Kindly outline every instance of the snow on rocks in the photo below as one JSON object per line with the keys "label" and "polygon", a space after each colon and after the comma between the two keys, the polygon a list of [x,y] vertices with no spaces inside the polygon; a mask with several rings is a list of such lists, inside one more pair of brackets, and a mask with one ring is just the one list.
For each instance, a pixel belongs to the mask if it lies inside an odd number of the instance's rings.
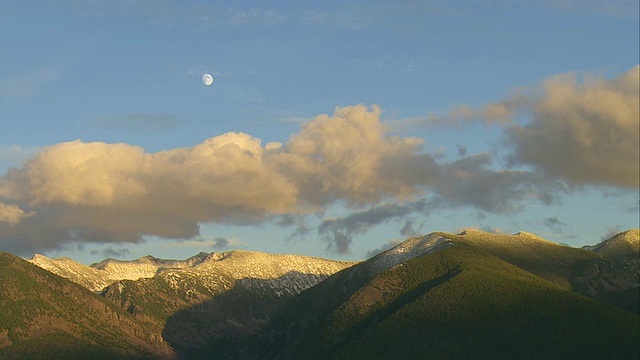
{"label": "snow on rocks", "polygon": [[431,253],[435,252],[450,246],[454,245],[450,238],[438,233],[433,233],[422,237],[411,238],[392,248],[376,256],[370,260],[370,270],[372,276],[409,260]]}

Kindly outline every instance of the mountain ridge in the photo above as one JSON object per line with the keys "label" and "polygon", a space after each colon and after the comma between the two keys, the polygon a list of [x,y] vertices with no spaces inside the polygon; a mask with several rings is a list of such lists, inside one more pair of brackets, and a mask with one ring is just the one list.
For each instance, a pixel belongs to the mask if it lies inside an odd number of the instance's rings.
{"label": "mountain ridge", "polygon": [[[620,246],[634,241],[635,229],[620,233],[591,247],[577,248],[558,244],[524,231],[511,235],[467,229],[459,233],[434,232],[409,239],[362,262],[347,262],[295,255],[259,253],[243,250],[197,254],[185,260],[160,259],[150,255],[127,261],[109,259],[87,266],[67,258],[49,259],[38,254],[31,261],[46,266],[93,291],[125,312],[140,326],[151,329],[182,358],[300,358],[346,358],[379,354],[371,351],[388,338],[380,334],[403,332],[395,323],[429,337],[422,325],[405,319],[417,318],[449,331],[459,328],[477,303],[483,315],[475,319],[470,329],[462,330],[471,346],[500,339],[483,334],[492,331],[486,326],[499,326],[495,317],[511,323],[506,326],[520,338],[526,335],[517,324],[522,321],[534,323],[534,329],[562,336],[557,329],[567,332],[576,331],[589,341],[570,338],[581,347],[589,348],[590,342],[608,344],[613,339],[599,340],[593,338],[595,329],[586,319],[590,313],[599,319],[594,321],[625,341],[621,353],[629,354],[628,325],[638,320],[638,286],[640,282],[637,247]],[[549,356],[564,355],[572,348],[544,345],[550,338],[536,333],[536,340]],[[419,344],[430,343],[437,350],[424,352],[442,357],[441,350],[458,351],[448,339],[441,344],[415,339]],[[564,320],[551,329],[538,322],[540,316]],[[500,304],[505,301],[513,305],[513,309],[500,316]],[[563,308],[571,310],[575,319],[566,318]],[[487,345],[483,351],[505,351]],[[0,327],[0,349],[5,337]],[[279,343],[268,339],[290,339]],[[523,349],[534,350],[515,341]],[[510,356],[527,354],[505,352]]]}
{"label": "mountain ridge", "polygon": [[275,310],[302,291],[317,284],[329,276],[355,263],[293,255],[269,254],[240,250],[221,253],[211,253],[201,262],[191,267],[166,269],[149,278],[141,278],[137,280],[122,280],[106,287],[101,294],[145,323],[163,328],[163,336],[177,349],[189,352],[211,341],[248,336],[264,325]]}
{"label": "mountain ridge", "polygon": [[[638,354],[638,315],[607,304],[594,297],[581,296],[572,285],[588,264],[615,264],[594,253],[553,243],[527,233],[504,235],[472,231],[459,234],[435,233],[412,239],[412,243],[452,243],[448,246],[429,246],[423,255],[398,259],[398,263],[388,263],[381,272],[369,271],[378,258],[394,253],[394,248],[344,270],[300,294],[280,312],[255,336],[222,356],[231,358],[248,359],[335,359],[404,357],[467,358],[471,357],[538,358],[578,357],[583,358],[635,358]],[[215,348],[208,348],[209,353],[215,353]],[[629,285],[638,290],[636,282]]]}
{"label": "mountain ridge", "polygon": [[616,234],[610,238],[605,240],[595,245],[591,246],[587,245],[582,248],[596,253],[606,257],[613,258],[627,255],[630,253],[636,253],[640,251],[640,229],[631,229]]}
{"label": "mountain ridge", "polygon": [[[165,271],[178,270],[222,270],[216,265],[220,261],[253,257],[258,261],[254,266],[265,266],[266,262],[257,260],[261,257],[266,259],[274,256],[285,257],[288,262],[295,263],[303,269],[305,264],[317,261],[338,264],[351,264],[355,262],[349,262],[298,255],[277,255],[241,250],[234,250],[226,252],[215,252],[209,253],[201,252],[184,260],[162,259],[149,255],[133,260],[119,260],[108,258],[88,266],[66,257],[52,259],[40,254],[36,254],[28,261],[35,265],[71,280],[95,292],[100,292],[108,286],[123,280],[138,280],[144,278],[151,278]],[[244,269],[248,277],[259,275],[257,271],[248,271]]]}

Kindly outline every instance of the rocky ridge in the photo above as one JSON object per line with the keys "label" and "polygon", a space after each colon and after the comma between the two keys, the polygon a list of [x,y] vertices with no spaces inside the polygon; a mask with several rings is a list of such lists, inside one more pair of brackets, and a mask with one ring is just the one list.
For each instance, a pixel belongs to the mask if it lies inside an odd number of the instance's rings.
{"label": "rocky ridge", "polygon": [[453,246],[454,244],[451,239],[444,234],[437,233],[433,233],[425,236],[413,238],[407,240],[390,249],[385,251],[370,259],[370,271],[372,276],[382,271],[389,269],[403,262],[431,253],[438,251],[449,246]]}
{"label": "rocky ridge", "polygon": [[97,263],[92,264],[88,266],[65,257],[52,259],[36,253],[29,262],[51,272],[68,279],[94,292],[99,292],[109,285],[121,280],[137,280],[141,278],[149,278],[164,270],[185,268],[194,266],[202,262],[209,254],[201,253],[184,260],[171,260],[159,259],[152,256],[147,256],[131,261],[122,261],[109,258]]}
{"label": "rocky ridge", "polygon": [[177,349],[190,352],[212,341],[247,337],[262,327],[278,307],[304,290],[313,286],[337,272],[355,264],[351,262],[336,261],[297,255],[280,255],[236,250],[222,253],[201,253],[184,260],[166,260],[148,256],[130,261],[109,259],[87,266],[67,258],[50,259],[41,255],[36,255],[29,261],[33,264],[68,279],[102,296],[133,316],[138,322],[156,330],[159,337],[164,339]]}
{"label": "rocky ridge", "polygon": [[208,254],[201,262],[189,267],[164,269],[151,278],[141,278],[135,281],[121,280],[104,289],[103,295],[120,306],[141,321],[154,327],[162,329],[162,337],[182,352],[191,353],[211,342],[230,341],[247,337],[263,327],[277,309],[301,292],[319,283],[328,277],[354,264],[350,262],[335,261],[296,255],[278,255],[236,250],[228,252]]}
{"label": "rocky ridge", "polygon": [[640,229],[632,229],[620,233],[593,246],[584,246],[583,249],[591,251],[608,258],[614,258],[640,252]]}

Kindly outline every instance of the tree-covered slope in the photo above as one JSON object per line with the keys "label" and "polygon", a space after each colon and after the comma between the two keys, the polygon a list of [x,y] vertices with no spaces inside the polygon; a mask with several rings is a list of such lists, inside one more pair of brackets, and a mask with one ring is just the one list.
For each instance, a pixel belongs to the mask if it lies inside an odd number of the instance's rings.
{"label": "tree-covered slope", "polygon": [[173,351],[162,339],[157,332],[139,323],[130,315],[109,301],[70,281],[40,268],[16,256],[6,253],[0,253],[0,358],[14,359],[121,359],[174,358]]}
{"label": "tree-covered slope", "polygon": [[378,273],[371,271],[375,262],[388,255],[384,253],[335,275],[301,294],[256,337],[241,350],[226,354],[241,358],[340,359],[363,358],[572,358],[592,359],[637,358],[640,354],[638,316],[571,291],[569,280],[577,264],[596,255],[577,249],[571,249],[524,234],[508,237],[482,239],[482,233],[457,235],[440,233],[429,235],[444,238],[449,245],[401,262]]}

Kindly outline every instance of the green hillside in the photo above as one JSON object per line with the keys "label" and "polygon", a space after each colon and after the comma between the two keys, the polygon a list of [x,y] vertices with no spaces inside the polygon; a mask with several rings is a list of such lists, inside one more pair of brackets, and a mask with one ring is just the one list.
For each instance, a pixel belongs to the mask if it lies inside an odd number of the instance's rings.
{"label": "green hillside", "polygon": [[122,359],[170,358],[174,353],[162,340],[156,332],[138,323],[128,314],[109,301],[93,293],[78,285],[29,263],[22,259],[10,254],[0,252],[0,359]]}
{"label": "green hillside", "polygon": [[639,319],[636,315],[570,291],[570,278],[580,263],[598,257],[585,251],[564,247],[535,238],[527,238],[515,243],[503,243],[507,238],[481,240],[481,234],[459,235],[445,234],[455,245],[408,261],[375,275],[368,275],[369,264],[376,258],[341,272],[303,293],[270,323],[263,334],[234,355],[240,358],[342,359],[365,358],[435,358],[440,359],[479,358],[533,358],[634,359],[640,357]]}

